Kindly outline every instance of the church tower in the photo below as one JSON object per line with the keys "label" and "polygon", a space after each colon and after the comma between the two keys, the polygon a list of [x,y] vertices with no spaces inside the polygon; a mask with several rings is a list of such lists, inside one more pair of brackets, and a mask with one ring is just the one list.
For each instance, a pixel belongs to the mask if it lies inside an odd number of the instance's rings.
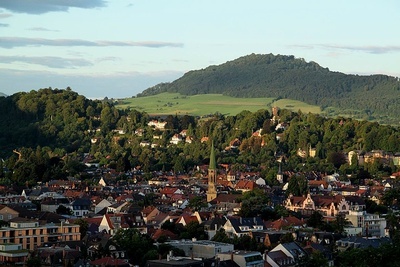
{"label": "church tower", "polygon": [[207,202],[209,202],[216,198],[217,196],[216,181],[217,183],[217,172],[215,154],[214,147],[213,143],[212,143],[210,155],[210,159],[208,171],[208,183],[207,198]]}

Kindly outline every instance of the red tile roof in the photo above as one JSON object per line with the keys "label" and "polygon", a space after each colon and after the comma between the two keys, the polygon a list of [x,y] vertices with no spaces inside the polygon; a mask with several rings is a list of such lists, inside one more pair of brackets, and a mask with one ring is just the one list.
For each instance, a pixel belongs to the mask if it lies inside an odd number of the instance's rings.
{"label": "red tile roof", "polygon": [[178,238],[178,236],[172,232],[168,230],[164,229],[157,229],[153,235],[150,237],[154,240],[158,240],[161,236],[165,236],[170,239],[174,240]]}
{"label": "red tile roof", "polygon": [[283,217],[279,219],[274,221],[266,222],[266,227],[278,230],[280,230],[287,227],[296,226],[301,226],[305,223],[303,221],[293,216],[289,216],[287,217]]}

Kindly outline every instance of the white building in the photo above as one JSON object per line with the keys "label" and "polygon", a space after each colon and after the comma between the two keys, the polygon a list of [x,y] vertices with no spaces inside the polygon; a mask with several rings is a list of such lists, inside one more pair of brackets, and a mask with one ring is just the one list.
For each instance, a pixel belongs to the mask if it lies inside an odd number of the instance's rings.
{"label": "white building", "polygon": [[217,254],[217,258],[221,260],[221,261],[232,260],[238,265],[241,267],[264,267],[264,260],[260,252],[250,251],[232,251],[234,252],[220,253]]}

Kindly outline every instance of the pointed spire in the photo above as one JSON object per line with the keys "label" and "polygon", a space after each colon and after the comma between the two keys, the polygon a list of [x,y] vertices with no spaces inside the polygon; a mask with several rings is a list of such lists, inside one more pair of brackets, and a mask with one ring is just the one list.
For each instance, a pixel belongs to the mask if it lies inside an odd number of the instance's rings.
{"label": "pointed spire", "polygon": [[215,157],[214,144],[212,140],[212,143],[210,155],[209,169],[215,170],[216,168],[216,161]]}

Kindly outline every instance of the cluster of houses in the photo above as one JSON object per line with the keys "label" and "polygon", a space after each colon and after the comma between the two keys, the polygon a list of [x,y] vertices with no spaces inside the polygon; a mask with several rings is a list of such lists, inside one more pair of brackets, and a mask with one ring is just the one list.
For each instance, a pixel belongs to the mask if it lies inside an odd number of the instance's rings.
{"label": "cluster of houses", "polygon": [[[155,178],[143,183],[129,184],[115,179],[117,174],[112,172],[105,175],[100,171],[100,178],[97,186],[88,186],[75,179],[65,181],[55,180],[32,189],[25,189],[19,194],[7,193],[0,197],[0,218],[5,224],[0,229],[0,261],[18,263],[25,262],[30,252],[34,253],[46,263],[56,265],[55,261],[84,266],[127,266],[128,255],[114,243],[112,237],[120,229],[136,228],[140,233],[147,234],[156,242],[162,237],[168,240],[169,244],[188,252],[184,258],[170,255],[167,260],[148,261],[148,266],[175,266],[176,261],[194,266],[212,259],[232,264],[227,266],[246,266],[250,262],[255,266],[293,266],[303,257],[315,251],[323,253],[331,266],[333,262],[331,245],[335,243],[343,250],[347,248],[367,246],[381,242],[388,242],[388,234],[386,220],[376,214],[368,214],[365,210],[365,197],[379,202],[384,191],[392,188],[393,184],[389,179],[385,184],[374,184],[370,186],[354,186],[338,181],[336,176],[316,173],[305,174],[309,179],[309,194],[302,196],[285,196],[285,184],[274,187],[268,187],[258,173],[246,172],[240,173],[232,172],[227,165],[217,166],[211,155],[210,166],[198,166],[201,177],[193,177],[168,173],[158,173]],[[273,221],[263,221],[260,217],[244,218],[238,216],[241,206],[237,200],[242,195],[229,192],[247,192],[256,188],[263,190],[271,199],[270,206],[283,205],[286,209],[301,215],[301,219],[293,216],[284,217]],[[315,211],[320,212],[327,221],[332,220],[340,213],[351,223],[345,227],[346,238],[337,234],[316,232],[306,226],[307,218]],[[250,236],[270,249],[263,253],[252,251],[235,251],[232,245],[210,241],[222,228],[229,237]],[[194,221],[203,225],[209,240],[190,240],[183,242],[176,234],[161,228],[166,221],[185,226]],[[206,207],[195,209],[189,208],[190,200],[199,196],[209,200]],[[92,260],[85,263],[76,261],[82,254],[82,244],[85,244],[86,253]],[[81,235],[79,219],[85,220],[88,225],[87,234]],[[281,243],[282,237],[291,234],[296,242]],[[150,194],[156,196],[151,205],[144,205],[146,196]],[[112,257],[104,257],[100,251],[106,247]],[[214,248],[210,254],[204,254],[210,246]],[[12,250],[19,253],[8,253]],[[291,173],[284,174],[290,177]]]}
{"label": "cluster of houses", "polygon": [[[387,220],[379,215],[366,213],[365,198],[380,204],[384,192],[393,188],[400,173],[394,173],[383,184],[373,180],[367,185],[354,186],[349,182],[339,181],[338,176],[313,172],[301,174],[308,178],[309,192],[302,196],[287,195],[288,180],[297,173],[279,171],[276,178],[280,185],[269,187],[258,172],[236,172],[231,170],[229,165],[216,165],[212,146],[209,165],[197,166],[197,176],[161,172],[153,174],[154,178],[141,182],[141,173],[135,170],[124,175],[134,178],[134,184],[116,179],[119,174],[112,170],[107,170],[92,162],[88,154],[85,162],[97,184],[93,186],[83,184],[78,180],[72,178],[66,181],[54,180],[31,189],[12,191],[4,187],[0,187],[4,193],[0,198],[0,263],[22,264],[34,254],[45,264],[57,266],[129,266],[127,253],[113,241],[113,237],[119,229],[135,229],[150,236],[156,243],[162,239],[168,244],[185,252],[185,256],[168,255],[167,259],[149,260],[146,266],[295,266],[304,258],[317,251],[323,255],[332,267],[334,262],[332,248],[334,243],[339,251],[360,247],[374,247],[390,241]],[[296,214],[274,220],[264,221],[259,217],[244,218],[239,216],[241,194],[257,188],[264,192],[271,201],[265,205],[273,209],[279,205]],[[328,223],[340,215],[350,222],[344,228],[345,238],[342,234],[323,232],[307,227],[307,220],[314,212],[319,212]],[[263,252],[235,250],[232,244],[216,242],[210,240],[222,229],[231,238],[249,236],[269,249]],[[168,222],[185,226],[194,222],[203,226],[209,240],[180,240],[178,235],[161,227]],[[376,151],[364,154],[354,150],[347,155],[351,165],[354,159],[360,164],[374,160],[387,161],[400,165],[400,155]],[[169,144],[191,143],[194,139],[184,130],[170,139]],[[161,131],[165,129],[167,122],[149,121],[148,126]],[[298,150],[299,157],[313,157],[317,151],[309,146],[308,151]],[[287,127],[288,123],[277,123],[277,139]],[[241,144],[240,139],[233,139],[226,150],[238,148]],[[205,201],[198,207],[191,206],[191,200],[199,196]],[[156,147],[156,143],[144,141],[139,145]],[[262,135],[262,128],[253,133],[254,138]],[[282,242],[289,234],[295,242]],[[144,129],[136,129],[135,134],[141,137]],[[81,226],[83,220],[88,224],[84,233]],[[208,137],[203,137],[200,142],[209,142]],[[273,119],[277,119],[277,111],[273,110]],[[160,139],[163,135],[154,135],[152,139]],[[84,260],[83,255],[87,255],[92,260]],[[122,130],[115,134],[125,134]],[[99,141],[95,137],[91,143]],[[150,201],[147,196],[155,196]],[[108,251],[109,255],[104,255],[104,251]]]}

